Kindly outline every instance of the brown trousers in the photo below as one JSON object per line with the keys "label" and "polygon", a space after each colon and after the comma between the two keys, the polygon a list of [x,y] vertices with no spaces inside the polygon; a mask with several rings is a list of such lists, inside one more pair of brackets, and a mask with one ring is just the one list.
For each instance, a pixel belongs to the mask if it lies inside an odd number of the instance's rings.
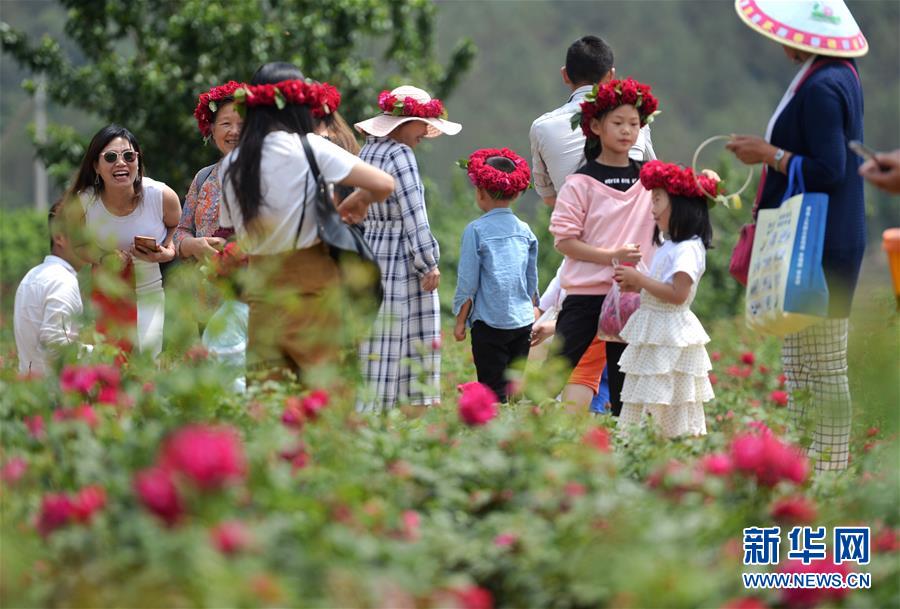
{"label": "brown trousers", "polygon": [[276,255],[251,256],[245,298],[249,306],[247,365],[249,371],[272,371],[277,379],[277,369],[286,369],[299,375],[314,366],[338,363],[344,340],[341,321],[340,275],[338,267],[322,243],[308,248]]}

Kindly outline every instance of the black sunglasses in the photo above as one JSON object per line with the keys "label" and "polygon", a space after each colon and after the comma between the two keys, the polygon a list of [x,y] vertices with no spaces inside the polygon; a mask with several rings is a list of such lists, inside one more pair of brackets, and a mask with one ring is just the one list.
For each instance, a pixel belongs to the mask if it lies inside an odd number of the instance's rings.
{"label": "black sunglasses", "polygon": [[138,155],[137,152],[129,150],[121,153],[114,151],[108,151],[103,153],[102,157],[106,162],[111,164],[116,162],[120,154],[126,163],[130,163],[135,161]]}

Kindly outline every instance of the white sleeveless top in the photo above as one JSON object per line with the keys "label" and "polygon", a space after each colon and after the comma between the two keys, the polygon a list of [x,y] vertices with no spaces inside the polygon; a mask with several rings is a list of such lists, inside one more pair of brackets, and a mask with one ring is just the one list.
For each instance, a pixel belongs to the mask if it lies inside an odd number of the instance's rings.
{"label": "white sleeveless top", "polygon": [[[81,198],[86,214],[86,226],[101,249],[111,251],[115,249],[130,250],[133,245],[135,235],[154,237],[159,244],[165,240],[167,231],[163,218],[163,183],[144,176],[142,180],[143,193],[142,198],[134,211],[125,216],[117,216],[109,212],[94,191],[82,192]],[[134,258],[135,282],[137,294],[162,290],[159,264],[147,262]]]}

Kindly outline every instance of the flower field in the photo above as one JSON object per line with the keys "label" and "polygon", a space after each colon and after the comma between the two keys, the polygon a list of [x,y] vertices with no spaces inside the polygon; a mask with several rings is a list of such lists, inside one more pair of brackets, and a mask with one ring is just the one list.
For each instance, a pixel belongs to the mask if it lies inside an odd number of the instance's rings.
{"label": "flower field", "polygon": [[[60,386],[15,378],[13,358],[4,360],[0,390],[2,535],[0,604],[12,607],[465,607],[874,607],[897,606],[900,576],[896,423],[890,410],[866,409],[884,389],[856,395],[857,415],[850,471],[817,475],[797,445],[804,441],[790,428],[778,362],[778,343],[745,335],[737,322],[727,321],[711,328],[716,399],[708,409],[709,436],[666,443],[645,430],[621,441],[608,417],[570,415],[547,396],[542,381],[555,367],[536,366],[525,380],[525,398],[510,405],[494,406],[477,385],[462,385],[474,378],[467,344],[444,343],[444,403],[418,417],[357,415],[347,394],[272,384],[246,396],[230,392],[232,377],[199,351],[156,368],[139,362],[119,370],[104,349],[63,372]],[[871,564],[834,566],[828,560],[806,566],[786,559],[771,567],[743,566],[742,528],[780,525],[783,531],[804,524],[871,527]],[[871,573],[870,590],[744,590],[741,572],[852,571]]]}

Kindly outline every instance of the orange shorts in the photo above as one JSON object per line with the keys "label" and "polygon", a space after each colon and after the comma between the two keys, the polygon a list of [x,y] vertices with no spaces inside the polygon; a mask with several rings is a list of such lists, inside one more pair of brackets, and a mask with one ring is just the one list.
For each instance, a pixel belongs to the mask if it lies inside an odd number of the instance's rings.
{"label": "orange shorts", "polygon": [[605,342],[595,337],[571,374],[568,383],[582,385],[590,388],[597,395],[603,370],[606,364]]}

